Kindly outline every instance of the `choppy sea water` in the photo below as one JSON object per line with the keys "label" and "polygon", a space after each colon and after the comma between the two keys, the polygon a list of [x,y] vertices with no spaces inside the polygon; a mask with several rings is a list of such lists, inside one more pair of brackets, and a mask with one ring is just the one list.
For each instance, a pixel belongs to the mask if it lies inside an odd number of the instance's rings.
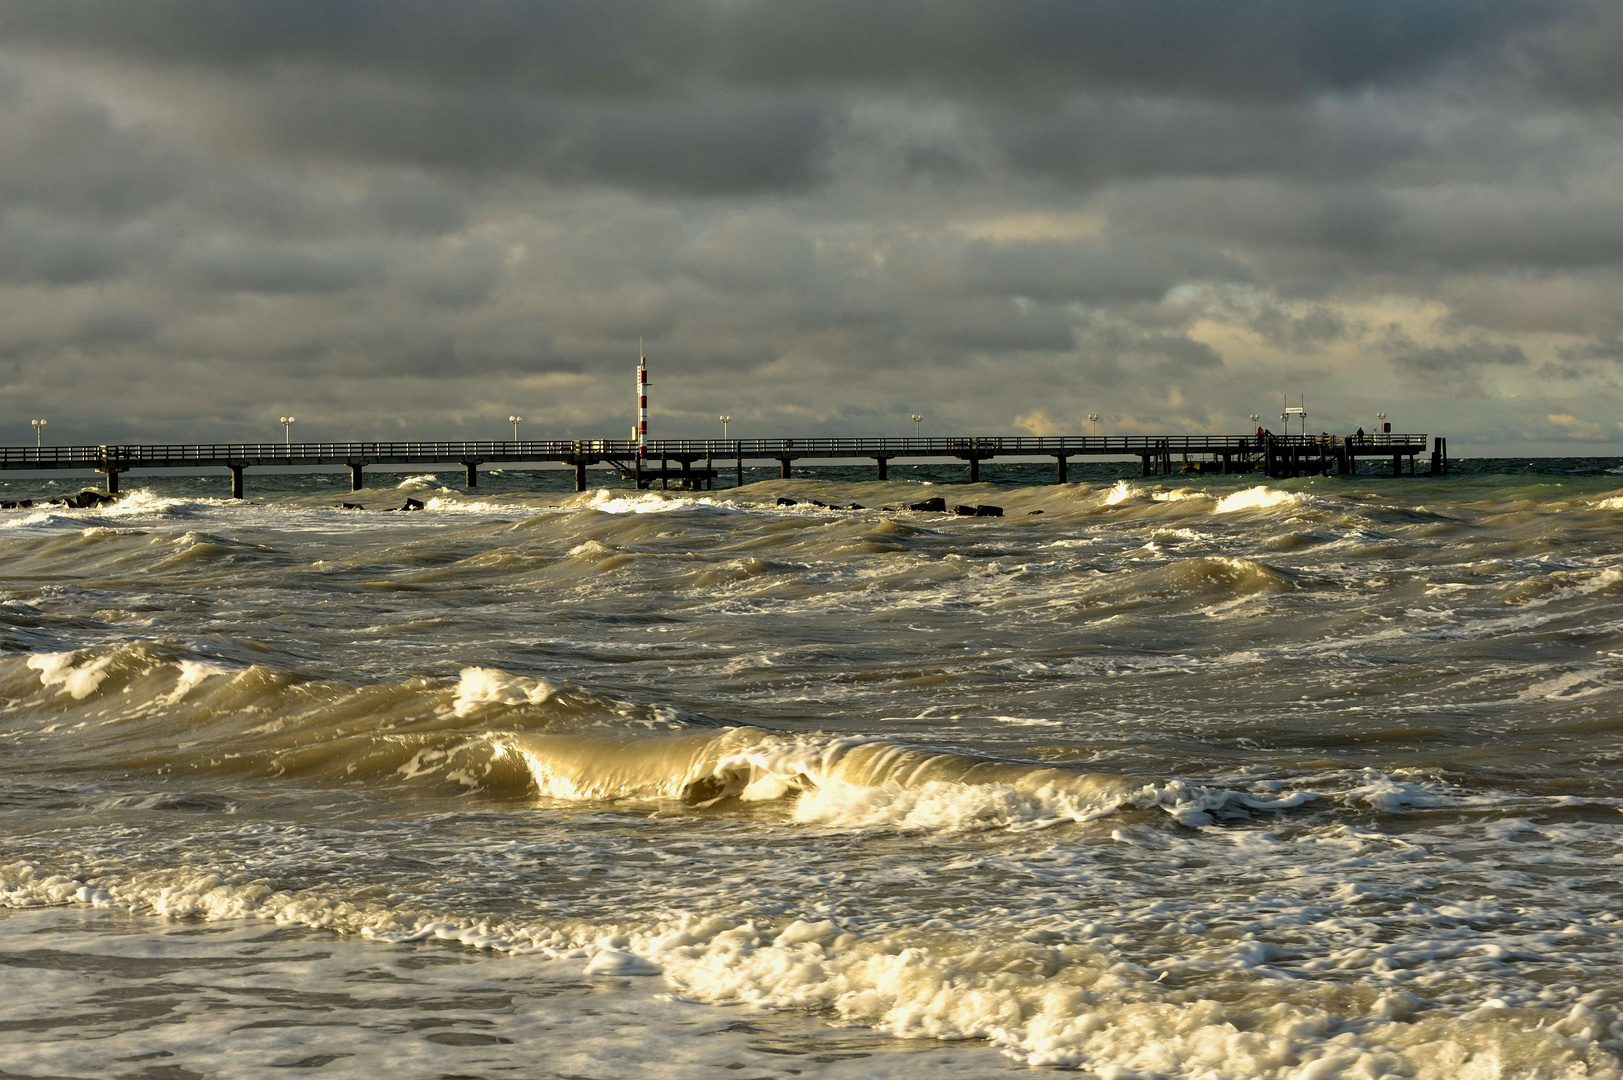
{"label": "choppy sea water", "polygon": [[[564,472],[427,475],[372,474],[358,498],[342,476],[249,475],[249,502],[228,501],[224,476],[125,476],[130,494],[104,510],[0,510],[0,1073],[29,1077],[350,1076],[767,1077],[984,1076],[1061,1066],[1104,1077],[1619,1078],[1623,1048],[1623,469],[1618,461],[1464,462],[1450,478],[1135,478],[1126,465],[1073,466],[1067,486],[1037,466],[989,466],[973,488],[951,468],[817,470],[705,493],[635,492],[617,482],[577,496]],[[1002,519],[890,509],[930,496],[1003,506]],[[0,480],[0,499],[39,497],[79,486],[64,478]],[[428,504],[422,513],[381,513],[410,495]]]}

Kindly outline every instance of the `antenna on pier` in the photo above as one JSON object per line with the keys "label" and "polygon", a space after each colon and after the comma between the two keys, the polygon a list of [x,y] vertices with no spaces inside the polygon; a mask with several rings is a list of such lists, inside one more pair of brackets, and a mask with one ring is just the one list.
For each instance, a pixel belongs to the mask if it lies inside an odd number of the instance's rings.
{"label": "antenna on pier", "polygon": [[639,336],[639,359],[637,375],[638,412],[635,433],[638,461],[645,460],[647,456],[646,445],[648,422],[647,376],[646,357],[643,353],[643,339]]}

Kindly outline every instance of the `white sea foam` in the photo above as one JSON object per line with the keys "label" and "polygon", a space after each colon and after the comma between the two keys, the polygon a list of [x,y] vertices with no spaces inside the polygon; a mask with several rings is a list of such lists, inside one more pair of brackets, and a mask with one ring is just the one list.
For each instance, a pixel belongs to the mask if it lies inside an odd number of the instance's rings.
{"label": "white sea foam", "polygon": [[195,511],[229,505],[228,500],[209,498],[190,497],[182,498],[161,496],[148,489],[134,489],[106,506],[85,511],[109,518],[154,516],[171,517],[191,516]]}
{"label": "white sea foam", "polygon": [[425,501],[425,510],[432,511],[474,514],[529,514],[531,510],[515,504],[505,504],[479,500],[465,500],[453,497],[441,496],[434,496]]}
{"label": "white sea foam", "polygon": [[725,512],[741,512],[741,508],[727,501],[718,501],[710,497],[697,498],[653,492],[646,492],[635,495],[623,495],[600,488],[592,494],[586,504],[590,509],[607,514],[640,514],[665,513],[687,509],[700,508]]}
{"label": "white sea foam", "polygon": [[179,664],[179,672],[175,688],[163,701],[167,704],[175,704],[182,700],[194,689],[211,677],[230,675],[227,669],[206,662],[191,660],[181,660]]}
{"label": "white sea foam", "polygon": [[1247,510],[1262,509],[1269,509],[1280,506],[1299,505],[1304,501],[1304,497],[1296,493],[1263,486],[1256,486],[1232,493],[1219,499],[1214,509],[1214,513],[1229,513]]}
{"label": "white sea foam", "polygon": [[483,706],[494,705],[541,704],[550,699],[557,690],[556,685],[545,679],[532,679],[513,675],[493,668],[469,667],[461,670],[453,702],[454,715],[465,718]]}
{"label": "white sea foam", "polygon": [[16,517],[9,517],[0,521],[0,528],[15,529],[47,524],[61,520],[60,515],[49,510],[36,509]]}
{"label": "white sea foam", "polygon": [[45,653],[32,654],[26,658],[27,666],[38,671],[42,688],[61,686],[59,693],[77,700],[83,700],[98,689],[107,676],[109,669],[117,654],[110,651],[98,656],[93,656],[79,664],[75,662],[78,654],[71,652]]}
{"label": "white sea foam", "polygon": [[995,715],[990,718],[998,722],[1014,726],[1031,727],[1060,727],[1064,725],[1062,721],[1044,718],[1027,718],[1003,715]]}
{"label": "white sea foam", "polygon": [[1140,497],[1135,488],[1126,480],[1117,480],[1113,486],[1105,492],[1101,500],[1102,505],[1113,506],[1136,500]]}
{"label": "white sea foam", "polygon": [[1391,775],[1367,769],[1359,780],[1338,795],[1343,802],[1364,804],[1384,813],[1400,813],[1413,809],[1435,808],[1448,805],[1451,799],[1447,791],[1433,781],[1407,778],[1401,774]]}

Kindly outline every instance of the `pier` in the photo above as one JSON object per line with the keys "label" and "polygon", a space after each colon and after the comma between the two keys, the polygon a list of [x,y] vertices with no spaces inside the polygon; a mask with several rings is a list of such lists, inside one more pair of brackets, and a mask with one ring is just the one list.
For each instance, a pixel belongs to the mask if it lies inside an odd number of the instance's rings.
{"label": "pier", "polygon": [[244,498],[246,469],[267,467],[348,466],[353,491],[363,490],[365,468],[378,465],[461,466],[467,488],[476,488],[482,465],[552,463],[573,466],[577,490],[586,490],[588,466],[608,464],[642,489],[653,484],[713,488],[717,478],[732,470],[735,484],[742,484],[745,463],[776,462],[784,479],[797,460],[871,460],[878,480],[887,480],[889,464],[897,459],[963,461],[968,482],[979,482],[981,463],[995,459],[1053,459],[1055,482],[1066,483],[1068,460],[1082,457],[1139,458],[1142,475],[1262,472],[1267,477],[1358,474],[1361,464],[1395,475],[1416,475],[1418,459],[1429,452],[1428,475],[1448,473],[1447,438],[1425,434],[1325,435],[1263,435],[1202,435],[984,436],[891,438],[805,438],[694,440],[561,440],[430,442],[321,442],[91,445],[50,447],[0,446],[0,470],[82,470],[103,474],[107,493],[117,493],[120,475],[131,470],[220,468],[229,471],[232,498]]}

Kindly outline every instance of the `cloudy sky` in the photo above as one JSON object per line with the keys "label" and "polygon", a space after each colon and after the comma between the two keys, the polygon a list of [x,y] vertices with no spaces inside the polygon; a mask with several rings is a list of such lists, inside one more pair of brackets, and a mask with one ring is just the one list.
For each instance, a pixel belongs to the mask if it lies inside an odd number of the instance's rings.
{"label": "cloudy sky", "polygon": [[1111,432],[1240,431],[1305,394],[1312,429],[1349,430],[1388,411],[1397,429],[1448,433],[1454,453],[1623,453],[1623,4],[1574,0],[1170,0],[522,2],[498,0],[3,0],[0,30],[0,441],[32,442],[28,418],[46,416],[54,442],[269,438],[289,411],[304,437],[502,437],[515,410],[535,438],[628,433],[639,337],[651,359],[655,437],[717,435],[725,411],[736,435],[907,434],[918,411],[929,433],[1083,433],[1089,411]]}

